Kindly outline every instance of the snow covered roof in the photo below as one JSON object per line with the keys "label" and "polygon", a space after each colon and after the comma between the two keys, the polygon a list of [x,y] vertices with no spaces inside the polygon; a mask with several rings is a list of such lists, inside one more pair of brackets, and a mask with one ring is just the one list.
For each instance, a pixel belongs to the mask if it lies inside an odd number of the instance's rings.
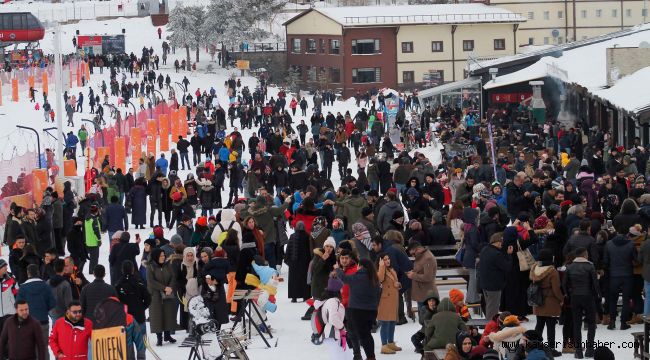
{"label": "snow covered roof", "polygon": [[[308,11],[316,11],[333,20],[345,27],[366,27],[381,25],[405,25],[428,24],[451,24],[474,23],[514,23],[525,22],[526,18],[520,14],[501,8],[479,4],[434,4],[432,5],[410,5],[376,6],[326,7],[315,8]],[[302,15],[302,14],[286,22],[285,26]]]}
{"label": "snow covered roof", "polygon": [[554,77],[562,81],[568,81],[568,73],[558,66],[553,57],[544,57],[537,62],[525,68],[515,72],[501,76],[497,76],[494,80],[491,80],[484,84],[483,89],[487,90],[514,84],[522,82],[534,80],[546,77]]}
{"label": "snow covered roof", "polygon": [[650,67],[646,67],[617,81],[614,85],[609,88],[592,91],[592,94],[608,101],[615,106],[636,113],[647,110],[650,105],[650,93],[647,89],[650,79]]}
{"label": "snow covered roof", "polygon": [[[650,37],[650,22],[624,30],[587,39],[549,47],[544,47],[537,51],[530,51],[488,60],[480,61],[474,61],[468,64],[470,71],[474,71],[482,69],[487,69],[494,66],[511,62],[539,57],[550,56],[558,53],[562,56],[571,52],[583,54],[588,53],[602,53],[602,63],[605,64],[605,49],[613,46],[624,47],[637,47],[641,41],[649,41]],[[585,67],[584,61],[578,61],[577,66],[584,68],[589,68],[589,66]],[[593,57],[588,57],[590,66],[592,64]]]}

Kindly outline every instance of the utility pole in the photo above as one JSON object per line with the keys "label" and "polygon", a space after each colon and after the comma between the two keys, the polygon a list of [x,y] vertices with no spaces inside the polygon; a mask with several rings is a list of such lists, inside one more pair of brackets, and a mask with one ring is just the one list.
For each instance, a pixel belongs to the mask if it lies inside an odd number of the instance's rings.
{"label": "utility pole", "polygon": [[[54,44],[54,54],[55,58],[54,60],[55,94],[56,117],[57,127],[57,133],[65,134],[63,131],[62,121],[63,123],[64,110],[62,104],[63,85],[62,76],[63,73],[62,68],[63,66],[61,52],[61,28],[60,23],[57,22],[55,29]],[[57,141],[56,156],[55,158],[61,160],[57,163],[61,169],[63,166],[63,148],[62,141]],[[65,142],[65,138],[64,136],[63,142]]]}

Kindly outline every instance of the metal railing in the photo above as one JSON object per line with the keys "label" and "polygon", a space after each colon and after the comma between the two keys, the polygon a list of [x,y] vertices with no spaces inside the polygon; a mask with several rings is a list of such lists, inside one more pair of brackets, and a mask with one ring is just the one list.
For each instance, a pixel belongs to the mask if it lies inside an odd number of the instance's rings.
{"label": "metal railing", "polygon": [[245,43],[237,47],[230,47],[228,50],[231,52],[285,52],[287,49],[286,42],[270,42],[268,43]]}
{"label": "metal railing", "polygon": [[375,24],[398,23],[446,23],[483,21],[487,22],[492,21],[496,22],[513,21],[523,21],[525,20],[520,13],[509,13],[461,14],[448,14],[426,15],[397,15],[375,16],[355,16],[345,17],[345,24],[353,25],[354,24]]}

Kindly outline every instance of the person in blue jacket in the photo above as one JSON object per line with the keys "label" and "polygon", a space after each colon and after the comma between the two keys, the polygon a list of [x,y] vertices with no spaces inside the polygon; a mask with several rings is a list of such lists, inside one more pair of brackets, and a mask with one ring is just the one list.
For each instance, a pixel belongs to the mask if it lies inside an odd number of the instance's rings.
{"label": "person in blue jacket", "polygon": [[56,300],[50,286],[40,278],[41,271],[38,265],[34,264],[27,265],[27,272],[28,280],[21,284],[16,297],[16,301],[25,300],[29,305],[30,315],[40,323],[44,339],[49,338],[49,319],[48,312],[56,306]]}
{"label": "person in blue jacket", "polygon": [[160,168],[163,175],[163,176],[167,176],[167,172],[169,163],[167,159],[165,157],[164,153],[160,153],[160,158],[155,162],[155,166]]}
{"label": "person in blue jacket", "polygon": [[65,143],[66,149],[72,149],[70,150],[73,156],[73,158],[76,158],[76,147],[79,142],[79,140],[77,136],[72,133],[74,132],[69,132],[66,138]]}
{"label": "person in blue jacket", "polygon": [[222,146],[220,150],[219,151],[219,160],[224,163],[229,163],[230,151],[226,146]]}

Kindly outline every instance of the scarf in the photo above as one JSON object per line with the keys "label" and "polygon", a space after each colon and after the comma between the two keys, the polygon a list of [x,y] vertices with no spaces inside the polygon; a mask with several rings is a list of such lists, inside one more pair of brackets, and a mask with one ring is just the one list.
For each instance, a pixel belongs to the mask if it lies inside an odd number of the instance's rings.
{"label": "scarf", "polygon": [[358,240],[368,249],[371,249],[371,242],[372,238],[368,230],[366,230],[360,233],[361,237],[362,238]]}
{"label": "scarf", "polygon": [[311,234],[314,239],[318,238],[325,229],[325,227],[319,224],[314,224],[312,228],[312,230]]}

